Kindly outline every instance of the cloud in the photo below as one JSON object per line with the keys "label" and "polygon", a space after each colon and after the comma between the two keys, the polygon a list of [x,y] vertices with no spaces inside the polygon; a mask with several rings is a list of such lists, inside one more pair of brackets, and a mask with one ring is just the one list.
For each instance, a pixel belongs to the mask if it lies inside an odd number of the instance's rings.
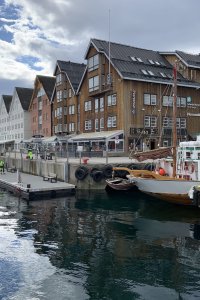
{"label": "cloud", "polygon": [[[100,1],[88,0],[36,0],[32,1],[22,0],[5,0],[0,7],[1,14],[0,25],[0,68],[5,71],[0,73],[0,90],[5,91],[1,79],[8,80],[13,87],[19,82],[23,82],[22,77],[26,75],[30,78],[29,83],[31,88],[36,74],[53,75],[55,64],[57,59],[68,60],[79,62],[83,62],[86,49],[90,39],[95,37],[101,39],[108,40],[109,36],[109,8],[110,10],[110,36],[112,41],[149,49],[165,51],[177,49],[194,53],[199,53],[200,42],[197,38],[200,29],[199,12],[200,4],[199,0],[162,0],[125,0],[121,2],[114,0],[104,0]],[[30,57],[30,61],[26,58]]]}

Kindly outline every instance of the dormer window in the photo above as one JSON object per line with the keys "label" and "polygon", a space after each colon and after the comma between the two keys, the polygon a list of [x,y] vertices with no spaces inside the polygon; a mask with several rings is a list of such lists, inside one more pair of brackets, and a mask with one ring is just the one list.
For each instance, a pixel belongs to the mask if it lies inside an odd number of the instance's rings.
{"label": "dormer window", "polygon": [[88,59],[88,70],[89,72],[94,70],[97,69],[98,69],[99,65],[99,54],[97,54],[93,56]]}

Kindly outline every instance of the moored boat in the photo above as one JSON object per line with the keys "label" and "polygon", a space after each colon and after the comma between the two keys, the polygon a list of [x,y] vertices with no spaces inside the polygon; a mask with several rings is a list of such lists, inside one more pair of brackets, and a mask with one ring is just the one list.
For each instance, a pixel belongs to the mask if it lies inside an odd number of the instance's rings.
{"label": "moored boat", "polygon": [[108,185],[111,189],[119,191],[126,191],[130,190],[134,188],[136,188],[134,181],[131,180],[118,177],[114,177],[116,178],[111,178],[106,180],[107,187]]}

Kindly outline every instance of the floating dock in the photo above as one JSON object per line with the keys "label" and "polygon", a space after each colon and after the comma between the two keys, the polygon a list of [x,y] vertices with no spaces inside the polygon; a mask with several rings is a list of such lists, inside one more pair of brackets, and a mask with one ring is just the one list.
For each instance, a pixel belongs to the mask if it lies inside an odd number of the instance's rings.
{"label": "floating dock", "polygon": [[19,197],[21,197],[27,200],[35,200],[47,197],[49,198],[62,197],[75,194],[76,190],[76,186],[68,183],[59,181],[55,182],[47,181],[43,181],[43,177],[31,175],[29,174],[16,172],[14,173],[7,172],[4,174],[0,174],[0,188],[4,189],[10,192]]}

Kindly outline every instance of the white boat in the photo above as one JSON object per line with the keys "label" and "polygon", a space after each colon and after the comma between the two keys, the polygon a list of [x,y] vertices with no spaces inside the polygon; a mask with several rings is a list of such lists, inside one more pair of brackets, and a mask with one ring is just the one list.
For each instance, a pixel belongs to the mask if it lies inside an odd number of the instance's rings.
{"label": "white boat", "polygon": [[130,179],[119,178],[121,177],[117,177],[113,178],[110,178],[106,180],[105,180],[108,187],[109,187],[113,190],[122,191],[127,191],[132,189],[136,187],[134,182],[129,180]]}

